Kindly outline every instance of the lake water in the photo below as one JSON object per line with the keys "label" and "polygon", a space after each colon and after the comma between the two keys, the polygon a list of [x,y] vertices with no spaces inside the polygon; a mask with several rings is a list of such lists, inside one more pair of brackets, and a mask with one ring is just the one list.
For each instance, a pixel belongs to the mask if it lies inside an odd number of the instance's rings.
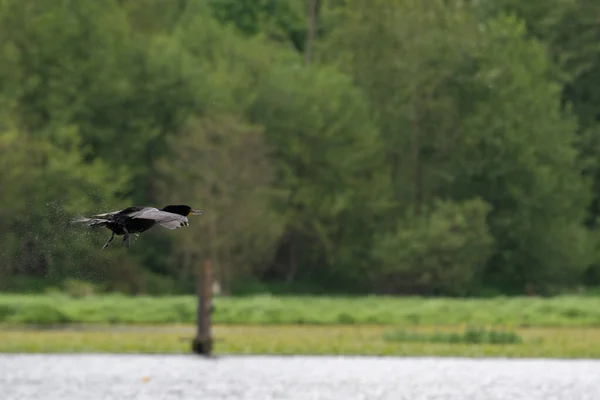
{"label": "lake water", "polygon": [[534,400],[600,400],[600,361],[582,360],[514,360],[492,359],[414,358],[344,357],[289,357],[221,356],[209,360],[191,355],[0,355],[0,400],[82,400],[91,399],[114,400],[138,399],[167,400],[221,400],[225,399],[248,400],[326,400]]}

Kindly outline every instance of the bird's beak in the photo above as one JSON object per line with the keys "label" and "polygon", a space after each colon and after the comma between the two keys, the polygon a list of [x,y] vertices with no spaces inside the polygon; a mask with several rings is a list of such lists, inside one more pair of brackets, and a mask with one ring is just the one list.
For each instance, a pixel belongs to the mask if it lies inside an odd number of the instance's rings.
{"label": "bird's beak", "polygon": [[203,214],[203,210],[191,210],[189,214],[187,215],[201,215]]}

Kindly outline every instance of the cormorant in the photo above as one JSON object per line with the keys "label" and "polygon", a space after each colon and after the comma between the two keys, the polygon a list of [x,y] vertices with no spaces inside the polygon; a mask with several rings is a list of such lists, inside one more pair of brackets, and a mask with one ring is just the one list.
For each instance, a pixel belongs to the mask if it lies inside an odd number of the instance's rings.
{"label": "cormorant", "polygon": [[116,235],[124,235],[123,241],[128,249],[130,245],[130,234],[143,232],[158,224],[169,229],[176,229],[182,227],[189,226],[187,216],[204,214],[202,210],[196,210],[186,205],[168,205],[160,210],[153,207],[133,206],[117,211],[101,214],[94,215],[88,218],[84,217],[74,219],[73,222],[86,222],[89,227],[106,227],[112,231],[112,235],[105,244],[102,249],[107,248]]}

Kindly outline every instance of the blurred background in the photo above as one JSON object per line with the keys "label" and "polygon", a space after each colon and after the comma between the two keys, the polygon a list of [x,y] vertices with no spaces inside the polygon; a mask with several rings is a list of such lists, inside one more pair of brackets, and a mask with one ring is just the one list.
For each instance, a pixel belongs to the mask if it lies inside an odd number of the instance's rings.
{"label": "blurred background", "polygon": [[[193,294],[196,270],[209,258],[222,296],[261,293],[457,296],[546,295],[592,290],[600,284],[598,219],[600,191],[600,85],[600,4],[581,0],[483,0],[461,1],[379,0],[4,0],[0,5],[0,289],[4,292],[40,293],[65,290],[146,295]],[[183,203],[205,211],[202,217],[190,217],[190,227],[174,231],[154,229],[134,240],[129,251],[118,242],[104,252],[100,250],[111,232],[70,225],[71,217],[122,209],[131,205],[161,206]]]}
{"label": "blurred background", "polygon": [[[600,358],[600,1],[577,0],[0,0],[0,392],[9,399],[88,398],[92,390],[107,399],[140,398],[215,398],[397,398],[491,399],[598,398],[599,362],[551,362],[549,358]],[[120,210],[133,205],[159,207],[182,203],[205,212],[189,218],[189,227],[170,231],[159,226],[133,238],[130,250],[118,239],[101,251],[111,232],[69,223],[75,217]],[[214,299],[210,333],[198,328],[196,286],[203,265],[212,265]],[[392,355],[388,358],[219,357],[219,362],[197,357],[168,357],[165,353],[188,353],[210,342],[216,355]],[[102,357],[49,353],[112,353]],[[441,360],[438,356],[473,357],[477,360]],[[512,362],[511,357],[544,358]]]}

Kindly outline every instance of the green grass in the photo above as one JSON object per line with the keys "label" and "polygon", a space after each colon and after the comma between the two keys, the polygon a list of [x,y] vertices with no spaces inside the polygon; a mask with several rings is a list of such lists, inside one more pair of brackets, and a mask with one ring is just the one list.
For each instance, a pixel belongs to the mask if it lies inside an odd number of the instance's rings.
{"label": "green grass", "polygon": [[[308,325],[257,326],[245,325],[215,325],[213,331],[215,346],[214,351],[215,355],[236,354],[288,355],[360,355],[407,356],[517,357],[574,358],[600,358],[600,328],[520,328],[515,330],[522,339],[522,343],[508,344],[424,342],[414,341],[391,341],[384,338],[386,333],[398,328],[393,326],[353,325],[338,326]],[[191,325],[155,326],[90,326],[68,330],[34,330],[23,326],[7,325],[0,327],[0,353],[190,353],[190,344],[194,329]],[[411,331],[427,335],[437,331],[456,332],[461,327],[412,327]]]}
{"label": "green grass", "polygon": [[[336,354],[357,355],[554,357],[600,358],[600,309],[597,297],[563,296],[551,298],[532,298],[458,299],[432,298],[280,296],[255,296],[215,299],[216,310],[213,316],[216,354]],[[141,296],[103,295],[75,298],[59,293],[43,295],[0,295],[0,352],[61,352],[164,353],[189,353],[197,301],[194,296],[149,297]],[[480,330],[469,326],[489,327]]]}
{"label": "green grass", "polygon": [[[474,299],[368,297],[269,296],[269,295],[215,299],[216,309],[212,320],[218,324],[273,324],[350,325],[359,324],[403,326],[468,324],[489,326],[493,325],[553,327],[583,326],[600,327],[600,309],[597,298],[580,296],[562,296],[551,298],[518,297],[514,298]],[[76,299],[62,294],[34,295],[5,295],[0,295],[0,323],[9,324],[22,323],[37,324],[86,323],[126,324],[190,324],[195,321],[196,301],[194,296],[149,297],[143,296],[101,295]]]}

